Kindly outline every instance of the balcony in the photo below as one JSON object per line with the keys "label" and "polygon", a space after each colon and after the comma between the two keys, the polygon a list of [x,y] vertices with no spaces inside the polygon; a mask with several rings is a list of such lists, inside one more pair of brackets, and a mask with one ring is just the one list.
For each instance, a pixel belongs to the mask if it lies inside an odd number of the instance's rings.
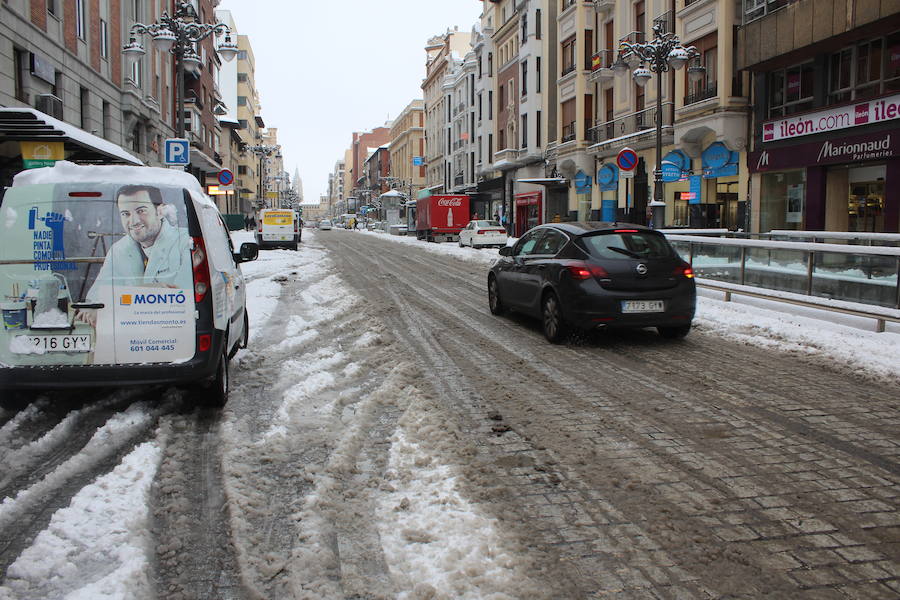
{"label": "balcony", "polygon": [[610,80],[615,76],[612,67],[616,57],[616,51],[611,49],[605,49],[593,54],[591,62],[591,68],[590,81],[594,82]]}
{"label": "balcony", "polygon": [[561,72],[560,77],[563,77],[572,72],[576,70],[576,65],[577,64],[573,63],[569,65],[563,65]]}
{"label": "balcony", "polygon": [[464,174],[462,173],[457,173],[454,177],[453,181],[453,185],[456,187],[462,186],[464,183]]}
{"label": "balcony", "polygon": [[[597,125],[589,130],[591,143],[599,145],[624,137],[640,137],[640,134],[646,132],[652,136],[655,132],[656,122],[655,124],[656,108],[651,107]],[[671,135],[674,115],[674,103],[667,102],[662,104],[662,126],[664,130],[668,129]]]}
{"label": "balcony", "polygon": [[685,106],[706,100],[712,98],[717,97],[717,83],[714,82],[695,92],[684,97],[684,104]]}
{"label": "balcony", "polygon": [[765,16],[797,0],[743,0],[743,23],[745,24]]}
{"label": "balcony", "polygon": [[614,9],[616,4],[615,0],[593,0],[593,5],[596,12],[602,14],[600,15],[605,15]]}
{"label": "balcony", "polygon": [[653,19],[654,26],[658,24],[661,26],[661,33],[674,33],[675,25],[675,17],[674,10],[670,10],[665,12]]}
{"label": "balcony", "polygon": [[494,153],[494,168],[501,170],[519,166],[518,160],[520,151],[518,149],[508,148],[506,149],[500,150]]}
{"label": "balcony", "polygon": [[561,133],[561,139],[560,143],[564,143],[574,141],[576,138],[576,125],[574,122],[563,126]]}

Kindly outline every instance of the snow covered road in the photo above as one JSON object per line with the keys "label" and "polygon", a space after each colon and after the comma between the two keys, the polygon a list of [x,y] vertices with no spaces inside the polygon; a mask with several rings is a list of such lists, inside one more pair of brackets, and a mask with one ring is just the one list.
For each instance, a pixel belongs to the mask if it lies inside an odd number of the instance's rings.
{"label": "snow covered road", "polygon": [[877,334],[703,298],[695,331],[680,345],[643,332],[585,339],[558,349],[544,343],[535,325],[517,317],[498,319],[488,313],[483,282],[490,253],[362,232],[305,230],[301,251],[263,251],[257,261],[243,265],[250,304],[250,347],[236,355],[231,399],[223,412],[193,407],[190,389],[137,389],[45,394],[29,403],[4,402],[0,411],[0,599],[63,598],[583,598],[609,595],[706,597],[900,593],[900,546],[897,388],[900,334]]}

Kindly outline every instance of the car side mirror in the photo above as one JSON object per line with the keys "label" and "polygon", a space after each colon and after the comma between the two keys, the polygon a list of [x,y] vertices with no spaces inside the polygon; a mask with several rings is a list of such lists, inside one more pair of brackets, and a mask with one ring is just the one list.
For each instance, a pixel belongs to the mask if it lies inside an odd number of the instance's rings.
{"label": "car side mirror", "polygon": [[235,257],[237,263],[253,261],[257,259],[259,250],[258,244],[250,242],[245,242],[241,244],[239,255],[238,253]]}
{"label": "car side mirror", "polygon": [[513,254],[513,247],[509,246],[505,246],[501,248],[500,247],[499,254],[502,256],[512,256]]}

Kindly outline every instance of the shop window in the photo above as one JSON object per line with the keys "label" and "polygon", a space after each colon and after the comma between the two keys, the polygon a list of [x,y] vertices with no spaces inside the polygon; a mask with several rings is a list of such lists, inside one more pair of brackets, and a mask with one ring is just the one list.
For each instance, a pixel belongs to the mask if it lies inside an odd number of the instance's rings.
{"label": "shop window", "polygon": [[883,211],[884,213],[885,175],[886,169],[884,165],[850,168],[849,175],[848,223],[847,230],[861,232],[884,232],[884,227]]}
{"label": "shop window", "polygon": [[775,71],[769,73],[769,117],[775,117],[786,116],[813,108],[813,89],[815,70],[812,62],[802,64]]}
{"label": "shop window", "polygon": [[760,231],[769,231],[777,229],[800,230],[803,226],[803,218],[806,188],[806,174],[805,169],[773,173],[763,173],[761,177]]}

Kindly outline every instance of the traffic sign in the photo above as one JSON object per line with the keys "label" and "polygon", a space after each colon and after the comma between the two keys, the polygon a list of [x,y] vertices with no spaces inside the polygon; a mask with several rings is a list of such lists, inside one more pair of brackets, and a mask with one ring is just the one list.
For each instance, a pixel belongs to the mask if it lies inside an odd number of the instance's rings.
{"label": "traffic sign", "polygon": [[219,183],[223,186],[228,186],[232,184],[234,180],[233,172],[228,169],[222,169],[218,174],[218,179]]}
{"label": "traffic sign", "polygon": [[165,140],[164,147],[164,163],[168,165],[178,165],[185,166],[190,163],[190,148],[188,140],[177,138],[170,138]]}
{"label": "traffic sign", "polygon": [[616,161],[617,166],[623,171],[632,171],[636,166],[638,162],[638,157],[635,151],[627,147],[620,150],[617,156]]}

